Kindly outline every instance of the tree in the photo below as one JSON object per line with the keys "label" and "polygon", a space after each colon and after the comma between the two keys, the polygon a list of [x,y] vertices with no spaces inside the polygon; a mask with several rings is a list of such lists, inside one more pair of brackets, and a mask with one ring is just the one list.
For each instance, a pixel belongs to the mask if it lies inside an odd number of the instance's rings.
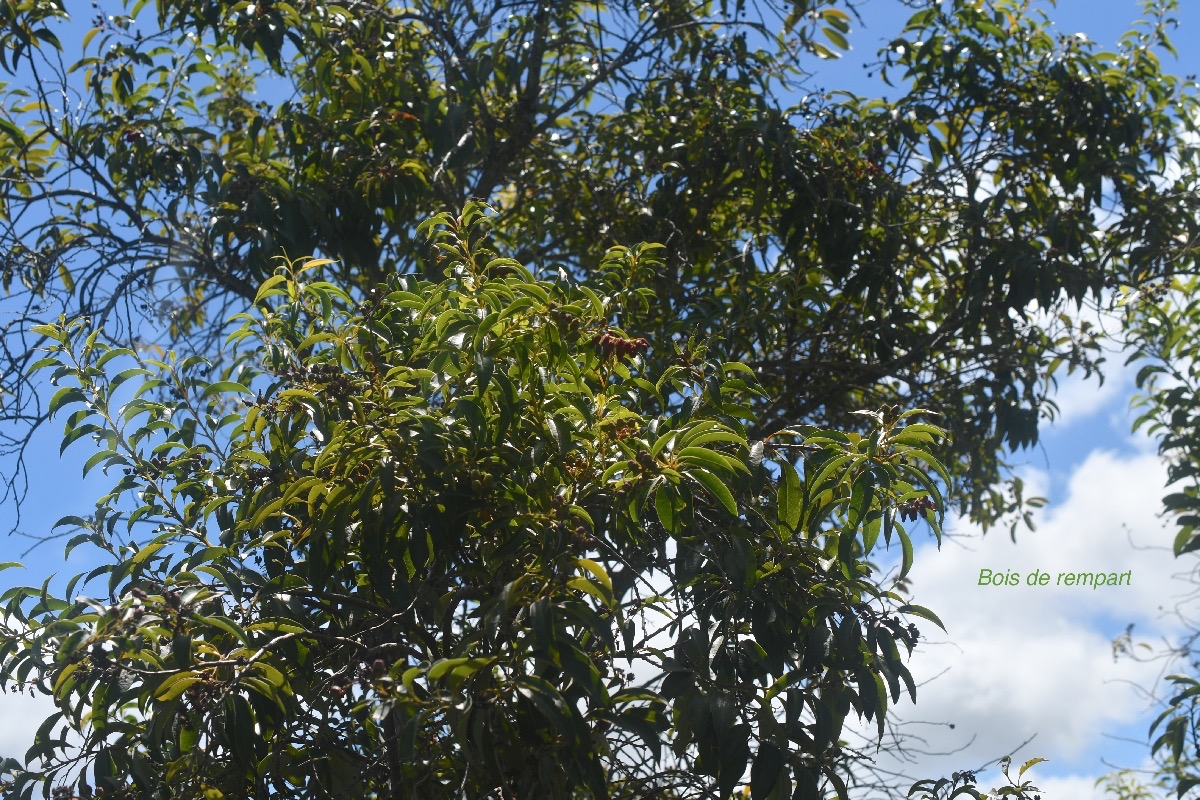
{"label": "tree", "polygon": [[96,21],[75,64],[62,61],[63,2],[5,2],[0,65],[15,76],[0,148],[5,286],[23,308],[4,328],[10,447],[19,453],[44,411],[26,371],[38,343],[29,324],[85,315],[116,345],[152,344],[215,356],[223,318],[250,303],[280,254],[329,256],[324,276],[356,297],[395,272],[439,277],[414,229],[430,213],[483,198],[504,211],[494,235],[520,262],[586,277],[611,246],[648,240],[668,245],[662,265],[639,276],[654,298],[625,323],[651,341],[706,340],[710,353],[749,364],[772,400],[755,402],[760,435],[801,423],[863,433],[869,425],[857,410],[894,405],[935,410],[953,435],[944,453],[954,499],[984,523],[1026,510],[996,490],[1005,473],[1005,451],[1034,444],[1060,365],[1092,371],[1099,363],[1096,335],[1074,312],[1116,281],[1140,287],[1172,269],[1196,231],[1190,193],[1154,181],[1168,162],[1186,152],[1194,102],[1190,86],[1162,72],[1154,50],[1168,46],[1170,1],[1148,7],[1150,21],[1107,54],[1079,36],[1058,34],[1031,2],[962,0],[920,6],[874,68],[896,84],[893,102],[814,90],[806,69],[846,47],[855,7],[832,0],[661,0],[611,3],[425,0],[399,10],[387,2],[136,2]]}
{"label": "tree", "polygon": [[981,795],[976,786],[978,782],[974,771],[955,772],[950,779],[927,780],[919,781],[911,787],[908,797],[916,797],[920,800],[952,800],[956,797],[964,796],[980,800],[997,797],[1012,798],[1016,800],[1041,800],[1040,790],[1026,776],[1030,769],[1047,759],[1034,757],[1021,765],[1015,777],[1010,774],[1011,756],[1004,756],[999,762],[1001,772],[1008,784]]}
{"label": "tree", "polygon": [[[52,412],[66,417],[65,443],[100,442],[88,465],[119,477],[92,517],[63,520],[79,530],[66,547],[96,547],[105,563],[72,581],[62,600],[42,586],[7,591],[0,635],[0,680],[52,694],[60,710],[46,721],[26,763],[6,761],[9,796],[93,791],[106,797],[728,797],[746,778],[753,798],[817,797],[820,783],[847,797],[839,731],[850,713],[876,721],[882,736],[887,707],[917,691],[903,659],[920,637],[914,619],[938,620],[891,589],[912,564],[909,523],[922,519],[938,531],[946,475],[932,455],[944,433],[909,413],[869,413],[870,435],[788,427],[757,441],[751,400],[763,392],[748,366],[636,336],[613,323],[653,301],[635,276],[661,267],[660,247],[614,248],[597,270],[597,283],[535,278],[521,263],[491,251],[483,230],[494,217],[472,204],[458,217],[438,216],[425,225],[446,274],[441,282],[396,275],[360,300],[319,277],[320,260],[285,264],[257,292],[255,311],[237,317],[238,358],[216,369],[197,356],[153,360],[106,345],[84,323],[67,322],[38,329],[52,344],[34,366],[54,374]],[[900,575],[885,579],[867,560],[877,547],[894,542],[904,554]]]}
{"label": "tree", "polygon": [[1158,790],[1166,790],[1170,788],[1165,777],[1160,774],[1151,778],[1152,783],[1148,783],[1143,780],[1131,770],[1122,770],[1106,776],[1102,780],[1107,795],[1111,796],[1116,800],[1158,800],[1162,795]]}
{"label": "tree", "polygon": [[[1155,178],[1190,154],[1191,86],[1163,74],[1154,49],[1168,46],[1169,3],[1111,53],[1057,33],[1030,3],[959,1],[918,7],[875,67],[899,85],[890,103],[811,90],[802,69],[845,48],[854,6],[833,1],[610,3],[426,0],[403,10],[383,2],[135,2],[97,23],[69,65],[60,42],[64,3],[0,2],[0,67],[12,74],[11,99],[1,115],[3,282],[23,309],[4,331],[11,421],[33,423],[70,406],[68,438],[99,437],[93,465],[130,470],[88,520],[82,540],[112,553],[106,597],[93,609],[14,589],[5,668],[60,695],[65,720],[92,727],[82,758],[105,782],[173,780],[179,791],[298,791],[288,781],[443,781],[566,791],[729,793],[750,766],[752,794],[782,793],[787,777],[811,795],[818,780],[843,781],[836,734],[846,713],[880,721],[905,688],[900,649],[913,633],[864,560],[889,524],[941,512],[938,497],[954,498],[977,520],[1025,511],[997,491],[1006,450],[1034,444],[1058,370],[1097,367],[1095,333],[1075,314],[1111,283],[1142,287],[1187,264],[1195,223],[1189,171],[1172,185]],[[474,211],[433,251],[418,229],[429,213],[487,199],[501,209],[488,245],[513,259],[475,263]],[[597,673],[624,647],[627,618],[635,618],[630,648],[667,676],[640,695]],[[542,773],[512,755],[501,736],[543,719],[567,724],[536,753]],[[515,343],[468,337],[497,312],[488,289],[529,305],[490,325],[528,325]],[[372,413],[421,421],[409,450],[370,439]],[[468,531],[506,519],[533,532],[500,558]],[[148,377],[180,395],[144,395],[116,417],[110,385]],[[670,651],[637,616],[666,579]],[[438,736],[468,736],[489,750],[397,737],[432,720]],[[953,436],[897,422],[899,408],[930,408]],[[651,773],[644,756],[666,731],[681,750]],[[597,396],[621,395],[623,425],[600,426]],[[348,746],[304,735],[303,721],[324,715]],[[302,277],[275,274],[279,255],[314,255]],[[44,408],[31,372],[81,384],[61,387]],[[368,355],[387,354],[414,372],[372,371]],[[422,606],[373,630],[367,612]],[[432,324],[403,303],[445,303]],[[594,338],[593,365],[563,350]],[[105,715],[137,697],[140,715],[128,720]],[[413,513],[402,537],[369,536]],[[903,447],[938,476],[890,459]],[[659,240],[663,256],[613,246]],[[529,630],[501,643],[489,623]],[[41,755],[60,756],[52,720]],[[264,392],[242,421],[237,398]],[[388,381],[410,382],[410,396],[386,395]],[[595,463],[570,465],[574,441]],[[789,668],[796,684],[767,687]]]}
{"label": "tree", "polygon": [[[1186,263],[1172,276],[1141,292],[1125,286],[1121,301],[1125,314],[1125,333],[1130,351],[1128,362],[1141,364],[1136,379],[1140,393],[1134,405],[1141,411],[1134,424],[1158,440],[1159,452],[1168,466],[1168,490],[1163,499],[1163,515],[1176,526],[1172,545],[1177,558],[1193,558],[1200,545],[1200,433],[1197,429],[1198,352],[1196,341],[1200,320],[1193,298],[1200,285],[1194,267]],[[1195,673],[1200,635],[1190,614],[1181,608],[1176,610],[1186,632],[1179,642],[1158,652],[1146,645],[1152,657],[1166,660],[1179,671],[1166,677],[1161,712],[1151,727],[1151,750],[1156,766],[1154,786],[1170,785],[1181,798],[1200,782],[1200,754],[1195,733],[1200,729],[1200,684]],[[1127,631],[1121,651],[1136,658]],[[1196,170],[1195,162],[1182,164],[1184,170]],[[1142,790],[1135,785],[1127,790],[1130,795]],[[1195,242],[1187,242],[1188,249],[1194,249]]]}

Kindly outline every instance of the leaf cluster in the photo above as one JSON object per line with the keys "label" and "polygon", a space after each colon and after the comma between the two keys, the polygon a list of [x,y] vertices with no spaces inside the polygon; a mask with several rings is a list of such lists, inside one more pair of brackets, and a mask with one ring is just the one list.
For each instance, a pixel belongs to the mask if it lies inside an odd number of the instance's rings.
{"label": "leaf cluster", "polygon": [[[1162,71],[1154,52],[1169,48],[1171,2],[1110,52],[1055,30],[1035,8],[1010,0],[920,6],[874,67],[897,87],[890,101],[814,90],[806,71],[849,46],[855,7],[835,0],[660,0],[609,4],[424,0],[401,9],[381,0],[342,2],[126,2],[123,13],[99,18],[74,61],[60,59],[61,3],[11,3],[0,45],[13,81],[0,117],[0,241],[6,254],[0,278],[23,314],[3,331],[7,412],[23,426],[46,416],[26,370],[36,346],[27,326],[66,312],[89,316],[111,344],[156,344],[215,358],[229,313],[246,308],[283,254],[322,254],[325,277],[357,299],[394,272],[441,279],[416,229],[429,213],[481,198],[505,210],[493,234],[518,261],[563,267],[573,277],[595,276],[610,248],[642,240],[668,244],[662,264],[637,276],[654,300],[626,323],[647,341],[709,335],[714,359],[747,363],[771,399],[752,399],[760,438],[796,424],[867,433],[869,423],[852,412],[891,405],[937,411],[954,436],[943,452],[953,497],[977,520],[1020,519],[1027,507],[996,488],[1006,474],[1006,451],[1035,444],[1061,367],[1094,373],[1102,359],[1080,306],[1099,302],[1108,284],[1140,285],[1190,268],[1196,221],[1190,170],[1164,183],[1164,165],[1191,162],[1194,88]],[[18,453],[29,440],[20,427],[5,444]]]}
{"label": "leaf cluster", "polygon": [[10,797],[48,793],[80,770],[105,797],[371,797],[406,792],[423,797],[727,797],[744,784],[755,798],[847,796],[841,729],[851,713],[883,727],[888,706],[917,691],[905,661],[920,637],[914,619],[940,623],[930,610],[905,601],[867,559],[883,544],[900,545],[902,579],[913,561],[908,523],[916,515],[938,530],[947,475],[932,454],[944,432],[891,410],[867,415],[867,436],[800,427],[755,440],[753,405],[764,392],[747,366],[707,358],[702,344],[649,340],[649,350],[670,353],[666,369],[645,353],[607,351],[596,337],[638,338],[618,327],[625,311],[654,299],[623,284],[623,273],[656,264],[658,247],[613,251],[601,280],[538,279],[517,261],[488,249],[489,210],[473,205],[422,226],[445,271],[440,282],[396,275],[359,301],[321,277],[320,259],[285,264],[262,287],[232,335],[244,356],[215,371],[198,358],[152,360],[107,345],[79,322],[41,328],[51,344],[39,364],[60,386],[52,410],[65,419],[64,444],[92,441],[98,447],[86,466],[117,478],[92,517],[62,520],[78,531],[67,547],[94,547],[104,563],[71,581],[62,599],[43,587],[15,587],[1,596],[0,680],[51,694],[57,705],[23,762],[7,762]]}

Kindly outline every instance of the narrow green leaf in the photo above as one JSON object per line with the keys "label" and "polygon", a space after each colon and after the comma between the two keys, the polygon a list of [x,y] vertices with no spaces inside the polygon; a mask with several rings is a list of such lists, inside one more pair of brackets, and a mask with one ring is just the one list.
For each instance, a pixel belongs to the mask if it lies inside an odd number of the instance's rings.
{"label": "narrow green leaf", "polygon": [[194,671],[185,671],[170,676],[163,681],[155,692],[154,699],[161,702],[169,702],[175,699],[191,686],[201,680],[202,676]]}
{"label": "narrow green leaf", "polygon": [[780,779],[784,761],[781,750],[775,745],[768,741],[764,741],[760,745],[752,765],[750,787],[752,800],[767,800]]}
{"label": "narrow green leaf", "polygon": [[750,756],[749,742],[751,731],[748,725],[741,723],[726,731],[717,731],[720,740],[718,774],[718,795],[722,798],[728,798],[744,775]]}
{"label": "narrow green leaf", "polygon": [[664,480],[657,487],[654,498],[656,512],[660,523],[667,532],[672,535],[679,532],[679,519],[675,509],[672,491]]}
{"label": "narrow green leaf", "polygon": [[779,521],[783,523],[790,531],[794,532],[801,519],[803,507],[803,487],[797,472],[791,463],[785,461],[780,463],[780,479],[777,494],[777,510]]}
{"label": "narrow green leaf", "polygon": [[747,467],[738,460],[706,448],[690,446],[680,449],[675,456],[680,462],[700,466],[717,473],[726,472],[733,470],[747,472]]}
{"label": "narrow green leaf", "polygon": [[592,574],[608,591],[611,595],[613,589],[612,583],[609,575],[602,565],[593,560],[584,558],[579,558],[576,563],[583,568]]}
{"label": "narrow green leaf", "polygon": [[231,620],[218,616],[205,616],[194,612],[192,616],[198,621],[210,627],[216,628],[233,636],[241,643],[249,646],[249,640],[244,630]]}
{"label": "narrow green leaf", "polygon": [[77,387],[62,387],[53,394],[48,406],[48,416],[53,417],[58,410],[68,403],[81,403],[86,402],[86,397],[81,389]]}
{"label": "narrow green leaf", "polygon": [[914,604],[907,604],[896,609],[900,613],[909,614],[920,617],[934,623],[942,630],[946,631],[945,626],[937,615],[932,611],[922,606]]}
{"label": "narrow green leaf", "polygon": [[253,394],[248,388],[241,384],[234,381],[217,381],[206,386],[201,396],[206,398],[216,394],[236,393],[249,394]]}
{"label": "narrow green leaf", "polygon": [[738,516],[737,504],[732,494],[726,486],[717,476],[702,468],[694,468],[683,474],[699,483],[713,495],[731,515]]}
{"label": "narrow green leaf", "polygon": [[865,470],[857,476],[853,482],[848,512],[848,522],[851,529],[858,530],[870,507],[875,495],[875,488],[874,477],[870,470]]}
{"label": "narrow green leaf", "polygon": [[897,582],[902,581],[907,576],[913,565],[914,561],[914,550],[911,540],[903,526],[896,524],[894,528],[900,541],[902,552],[902,560],[900,572],[897,578]]}

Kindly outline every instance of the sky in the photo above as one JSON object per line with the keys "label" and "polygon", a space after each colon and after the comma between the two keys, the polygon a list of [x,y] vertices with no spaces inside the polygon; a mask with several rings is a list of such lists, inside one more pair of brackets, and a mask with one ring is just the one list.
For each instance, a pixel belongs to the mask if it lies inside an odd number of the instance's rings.
{"label": "sky", "polygon": [[[1013,758],[1018,762],[1037,755],[1049,760],[1030,773],[1047,800],[1087,800],[1104,796],[1093,784],[1114,766],[1136,767],[1147,762],[1147,726],[1157,712],[1145,689],[1161,688],[1162,663],[1114,656],[1114,642],[1132,623],[1132,639],[1160,650],[1180,634],[1175,608],[1195,608],[1194,559],[1175,560],[1169,550],[1172,535],[1158,515],[1166,474],[1154,453],[1154,442],[1130,432],[1132,376],[1119,353],[1111,355],[1104,386],[1074,378],[1064,381],[1056,398],[1063,412],[1036,448],[1014,456],[1030,489],[1051,501],[1036,517],[1037,531],[1018,530],[1015,543],[1004,529],[983,534],[966,520],[950,518],[940,550],[930,540],[919,547],[911,578],[915,601],[935,610],[946,624],[947,634],[923,624],[924,640],[909,664],[920,685],[916,707],[903,700],[895,711],[904,731],[925,740],[903,769],[916,779],[981,768],[1032,738]],[[31,490],[20,528],[30,534],[45,534],[58,516],[86,513],[109,484],[102,475],[80,478],[88,444],[78,442],[62,461],[57,457],[60,423],[39,431],[30,463]],[[901,30],[904,8],[895,0],[868,0],[858,5],[863,22],[850,38],[855,48],[837,63],[825,65],[817,79],[825,85],[871,95],[887,88],[868,79],[862,65]],[[1141,14],[1138,0],[1062,0],[1049,12],[1061,29],[1110,45]],[[79,556],[64,564],[59,541],[24,553],[31,542],[16,537],[5,540],[1,561],[22,560],[26,571],[0,573],[0,587],[41,583],[49,574],[70,575],[87,568]],[[45,699],[0,695],[0,755],[24,752],[49,706]],[[1200,39],[1200,2],[1186,0],[1176,38],[1181,59],[1164,58],[1166,67],[1180,74],[1200,73],[1200,51],[1187,45]],[[1129,573],[1127,585],[1097,588],[1055,585],[1059,573]],[[980,586],[980,570],[1019,575],[1018,586]],[[1035,569],[1051,575],[1050,585],[1030,586],[1026,580]],[[1000,779],[995,767],[980,772],[980,784],[990,788]]]}

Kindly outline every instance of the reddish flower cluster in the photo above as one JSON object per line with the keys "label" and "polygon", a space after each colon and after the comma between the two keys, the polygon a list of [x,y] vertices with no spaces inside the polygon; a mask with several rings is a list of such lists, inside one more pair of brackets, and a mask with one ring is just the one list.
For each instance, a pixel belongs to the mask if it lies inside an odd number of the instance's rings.
{"label": "reddish flower cluster", "polygon": [[592,340],[594,344],[599,346],[606,359],[615,353],[622,357],[645,353],[649,348],[649,342],[644,338],[630,339],[614,335],[606,331],[598,335]]}
{"label": "reddish flower cluster", "polygon": [[903,521],[915,521],[924,511],[932,511],[936,509],[936,505],[930,497],[912,498],[896,506]]}

